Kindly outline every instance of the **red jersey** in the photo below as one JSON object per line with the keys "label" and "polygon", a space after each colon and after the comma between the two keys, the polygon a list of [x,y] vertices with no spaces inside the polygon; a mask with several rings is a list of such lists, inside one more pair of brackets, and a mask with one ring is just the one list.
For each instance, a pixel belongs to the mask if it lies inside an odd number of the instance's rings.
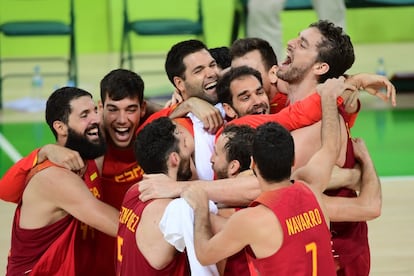
{"label": "red jersey", "polygon": [[[108,147],[104,157],[101,180],[102,181],[103,195],[103,201],[119,210],[121,207],[123,198],[130,187],[141,180],[144,172],[137,162],[133,150],[133,146],[121,149],[120,148],[116,148],[111,144],[108,143]],[[101,264],[98,269],[102,275],[115,275],[116,249],[116,239],[101,232],[98,232],[97,236],[98,242],[98,248],[97,259]]]}
{"label": "red jersey", "polygon": [[[370,252],[368,238],[368,227],[366,221],[360,222],[331,222],[331,229],[333,246],[333,251],[336,262],[340,269],[337,275],[344,275],[353,276],[351,275],[365,276],[369,275],[370,267]],[[349,136],[347,145],[346,158],[343,168],[353,168],[356,162],[350,136],[349,127],[348,132]],[[356,197],[357,193],[353,190],[345,188],[325,191],[325,194],[331,196],[352,197]],[[350,121],[354,119],[351,117],[344,116],[344,110],[340,108],[339,112],[343,117],[348,128]]]}
{"label": "red jersey", "polygon": [[[103,275],[95,270],[101,264],[100,260],[96,258],[99,248],[97,236],[99,231],[80,221],[78,223],[75,245],[75,253],[76,275],[87,275],[91,276],[96,275]],[[101,179],[99,175],[99,171],[94,160],[86,160],[87,168],[83,176],[83,180],[91,192],[97,199],[102,200],[102,194]]]}
{"label": "red jersey", "polygon": [[334,262],[331,250],[331,241],[330,232],[319,204],[310,188],[300,182],[296,182],[288,187],[262,193],[250,206],[255,206],[262,204],[272,210],[280,223],[283,231],[283,241],[281,246],[276,253],[268,257],[260,259],[256,259],[253,252],[250,247],[247,247],[247,251],[256,269],[260,275],[327,275],[336,275]]}
{"label": "red jersey", "polygon": [[[237,253],[227,258],[225,266],[224,274],[222,275],[227,276],[250,276],[249,266],[245,249],[243,249]],[[236,212],[240,210],[246,208],[244,207],[238,208],[238,207],[234,209]]]}
{"label": "red jersey", "polygon": [[[8,258],[7,275],[22,275],[27,272],[29,272],[34,275],[86,275],[78,273],[87,273],[91,276],[91,264],[95,263],[95,245],[92,233],[95,232],[90,228],[86,228],[84,224],[69,215],[50,225],[37,229],[24,229],[19,226],[21,208],[22,204],[20,201],[16,209],[13,224],[10,253]],[[89,161],[84,177],[88,187],[95,196],[99,197],[100,189],[100,185],[96,165],[94,161]],[[49,161],[45,161],[31,170],[27,180],[28,182],[31,177],[39,171],[51,166],[56,166]]]}
{"label": "red jersey", "polygon": [[[26,179],[30,171],[37,162],[37,154],[40,149],[36,149],[26,157],[23,158],[10,169],[3,177],[0,184],[0,197],[4,200],[18,203],[21,199],[26,183]],[[101,259],[97,258],[98,243],[97,236],[108,236],[92,228],[81,222],[79,222],[77,227],[78,231],[76,244],[77,244],[76,250],[77,262],[81,262],[77,266],[77,271],[86,273],[89,275],[103,275],[99,273],[95,274],[92,270],[95,266],[91,266],[91,263],[102,263]],[[94,160],[86,160],[87,169],[83,177],[86,184],[94,196],[101,200],[103,194],[98,169]],[[48,164],[49,161],[46,161],[41,164]],[[113,237],[111,245],[115,243]],[[93,261],[91,261],[91,256],[93,256]]]}
{"label": "red jersey", "polygon": [[167,276],[174,275],[190,275],[186,254],[183,252],[177,252],[171,263],[161,270],[157,270],[150,265],[138,248],[136,241],[136,230],[140,221],[139,221],[144,209],[152,201],[143,202],[138,199],[139,193],[137,185],[134,185],[126,194],[122,205],[120,217],[117,240],[118,246],[116,272],[117,276],[126,275],[147,275],[145,276],[155,275],[159,276],[163,275]]}
{"label": "red jersey", "polygon": [[[313,124],[321,120],[322,116],[320,96],[316,93],[313,94],[301,101],[299,101],[282,109],[281,111],[275,114],[251,115],[246,115],[242,117],[234,119],[228,123],[230,124],[247,125],[255,128],[265,123],[270,122],[275,122],[280,124],[290,131]],[[216,134],[216,139],[222,133],[223,127]]]}
{"label": "red jersey", "polygon": [[26,181],[27,176],[30,170],[36,165],[37,161],[37,155],[40,149],[36,149],[27,156],[23,158],[13,165],[3,176],[0,180],[0,198],[5,201],[16,203],[20,201],[23,193]]}
{"label": "red jersey", "polygon": [[274,99],[270,99],[270,114],[275,114],[277,113],[287,106],[288,106],[288,99],[287,94],[281,92],[277,92],[273,98]]}
{"label": "red jersey", "polygon": [[227,258],[226,264],[225,267],[224,276],[249,276],[251,275],[249,269],[248,262],[246,254],[246,251],[243,249],[237,253]]}
{"label": "red jersey", "polygon": [[143,172],[142,168],[138,164],[135,157],[133,147],[132,145],[127,148],[117,148],[108,143],[107,150],[104,157],[101,180],[103,192],[103,201],[119,210],[121,206],[125,194],[132,185],[142,180]]}
{"label": "red jersey", "polygon": [[154,113],[147,118],[139,127],[136,132],[137,133],[143,129],[146,125],[155,120],[162,117],[168,117],[174,110],[178,105],[177,103],[175,106],[164,108]]}

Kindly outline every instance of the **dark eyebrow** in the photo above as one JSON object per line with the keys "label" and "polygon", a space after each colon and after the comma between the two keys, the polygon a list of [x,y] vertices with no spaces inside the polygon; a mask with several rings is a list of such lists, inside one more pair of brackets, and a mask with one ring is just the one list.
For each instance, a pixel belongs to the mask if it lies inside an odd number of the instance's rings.
{"label": "dark eyebrow", "polygon": [[301,33],[299,33],[299,39],[307,45],[305,46],[309,46],[310,45],[308,39],[306,39],[303,35],[302,37]]}
{"label": "dark eyebrow", "polygon": [[197,66],[194,68],[193,68],[192,72],[197,72],[195,71],[201,70],[206,67],[203,65],[199,65]]}
{"label": "dark eyebrow", "polygon": [[305,46],[309,46],[310,45],[308,40],[306,38],[302,37],[301,36],[301,41],[302,41],[307,45]]}
{"label": "dark eyebrow", "polygon": [[248,94],[248,90],[243,90],[243,91],[237,94],[237,97],[245,95],[247,92]]}

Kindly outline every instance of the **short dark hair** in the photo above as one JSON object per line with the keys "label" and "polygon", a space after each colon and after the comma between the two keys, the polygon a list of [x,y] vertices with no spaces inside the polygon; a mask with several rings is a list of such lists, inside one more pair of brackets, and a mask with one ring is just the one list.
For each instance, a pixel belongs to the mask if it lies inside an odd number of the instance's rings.
{"label": "short dark hair", "polygon": [[355,60],[354,48],[350,38],[343,30],[342,28],[326,20],[319,20],[319,21],[311,24],[308,26],[317,28],[323,36],[322,41],[316,46],[319,50],[318,56],[316,61],[325,62],[329,65],[329,71],[319,77],[319,83],[323,83],[330,78],[337,78],[344,74],[353,64]]}
{"label": "short dark hair", "polygon": [[63,87],[54,91],[49,97],[46,103],[45,117],[46,121],[56,139],[57,137],[57,133],[52,124],[56,121],[61,121],[66,124],[68,124],[69,116],[72,112],[71,101],[72,101],[83,96],[88,96],[91,98],[93,98],[92,94],[82,89],[75,87]]}
{"label": "short dark hair", "polygon": [[186,69],[184,62],[183,63],[184,58],[190,54],[197,52],[203,49],[208,50],[205,44],[201,41],[192,39],[193,40],[188,40],[182,41],[172,46],[167,55],[165,63],[165,70],[169,80],[174,85],[174,77],[178,76],[184,79],[184,73]]}
{"label": "short dark hair", "polygon": [[133,99],[138,98],[140,105],[144,99],[144,82],[142,78],[136,73],[132,71],[124,69],[116,69],[111,71],[101,80],[100,85],[100,94],[102,103],[104,103],[107,95],[111,99],[117,101],[127,98],[131,98]]}
{"label": "short dark hair", "polygon": [[161,117],[146,125],[138,134],[135,140],[134,149],[135,157],[145,173],[168,173],[167,163],[168,157],[171,152],[175,152],[179,153],[179,148],[178,144],[179,142],[174,133],[176,126],[169,117]]}
{"label": "short dark hair", "polygon": [[292,166],[294,161],[294,142],[290,133],[281,125],[273,122],[269,122],[262,125],[257,128],[253,144],[253,158],[257,166],[260,171],[260,175],[268,182],[279,182],[290,178]]}
{"label": "short dark hair", "polygon": [[237,160],[240,164],[239,172],[247,170],[250,168],[251,159],[253,148],[253,142],[255,133],[255,129],[249,126],[245,125],[238,125],[233,124],[225,126],[221,135],[225,135],[228,139],[224,147],[227,157],[227,161],[230,162],[233,160]]}
{"label": "short dark hair", "polygon": [[231,106],[233,105],[232,98],[232,94],[230,90],[230,86],[232,81],[242,76],[246,76],[251,75],[257,78],[261,85],[263,85],[261,74],[256,70],[250,67],[246,66],[240,66],[232,68],[223,75],[218,81],[216,86],[216,90],[218,102],[222,103],[226,103]]}
{"label": "short dark hair", "polygon": [[266,70],[269,71],[271,67],[278,64],[277,57],[274,50],[267,40],[255,37],[251,37],[249,38],[244,38],[238,39],[234,41],[230,48],[230,52],[232,59],[238,58],[243,56],[252,51],[257,50],[259,51],[261,55],[262,61]]}
{"label": "short dark hair", "polygon": [[211,48],[209,50],[210,53],[215,60],[218,66],[222,69],[223,69],[227,68],[231,66],[231,59],[230,50],[228,47],[224,46],[223,47],[219,47]]}

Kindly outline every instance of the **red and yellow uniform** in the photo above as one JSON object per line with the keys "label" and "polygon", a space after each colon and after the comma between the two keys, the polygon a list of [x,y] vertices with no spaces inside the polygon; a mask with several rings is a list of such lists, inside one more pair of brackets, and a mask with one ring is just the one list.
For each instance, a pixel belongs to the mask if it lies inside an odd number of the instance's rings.
{"label": "red and yellow uniform", "polygon": [[270,114],[275,114],[277,113],[287,106],[288,106],[288,99],[287,94],[281,92],[277,92],[273,98],[274,99],[270,99]]}
{"label": "red and yellow uniform", "polygon": [[334,261],[332,255],[330,233],[321,209],[312,191],[304,184],[300,182],[296,182],[290,186],[272,191],[265,192],[258,197],[250,206],[254,206],[261,204],[272,210],[280,223],[283,231],[283,241],[281,246],[276,253],[268,257],[259,259],[255,258],[254,254],[250,247],[247,248],[248,255],[259,275],[324,275],[328,276],[332,275],[336,275]]}
{"label": "red and yellow uniform", "polygon": [[40,149],[33,150],[29,155],[20,160],[9,169],[3,176],[0,180],[0,198],[5,201],[16,203],[18,203],[21,199],[24,189],[26,183],[26,179],[29,172],[37,163],[37,155]]}
{"label": "red and yellow uniform", "polygon": [[[331,222],[332,244],[335,261],[339,269],[338,275],[344,275],[348,276],[359,275],[357,276],[369,275],[370,267],[370,252],[368,238],[368,227],[366,221],[360,222]],[[356,161],[355,160],[350,134],[348,139],[345,164],[344,164],[343,168],[350,168],[354,167]],[[330,196],[351,197],[356,197],[357,193],[353,190],[345,188],[327,191],[324,193]],[[355,118],[343,116],[344,112],[341,108],[339,111],[343,117],[347,126],[354,121]]]}
{"label": "red and yellow uniform", "polygon": [[177,252],[173,260],[165,268],[158,270],[151,266],[140,251],[136,242],[136,231],[140,222],[140,218],[145,208],[151,201],[143,202],[138,199],[139,193],[137,186],[132,186],[130,190],[126,193],[121,209],[118,232],[117,243],[117,256],[116,275],[144,275],[148,276],[155,275],[163,275],[167,276],[174,275],[190,275],[188,262],[185,252]]}
{"label": "red and yellow uniform", "polygon": [[[131,186],[141,180],[144,172],[138,164],[136,160],[132,146],[124,149],[116,148],[112,145],[108,143],[108,147],[104,157],[101,180],[103,192],[103,201],[119,210],[121,207],[125,194]],[[98,242],[98,248],[97,259],[100,263],[99,270],[102,275],[115,275],[116,249],[116,239],[99,231],[97,236]]]}
{"label": "red and yellow uniform", "polygon": [[[282,109],[281,111],[275,114],[251,115],[247,115],[233,120],[229,122],[229,124],[248,125],[255,128],[265,123],[270,122],[275,122],[280,124],[290,131],[306,126],[310,125],[317,122],[321,120],[322,116],[320,97],[318,93],[314,93],[302,101],[299,101]],[[222,130],[221,128],[217,133],[216,136],[217,137],[221,134]]]}
{"label": "red and yellow uniform", "polygon": [[[93,275],[93,266],[90,265],[95,263],[95,249],[94,230],[90,228],[86,230],[85,225],[70,215],[67,215],[53,224],[37,229],[24,229],[19,226],[21,207],[21,201],[17,206],[13,223],[10,254],[8,258],[7,275],[22,275],[28,272],[33,275]],[[84,175],[86,184],[93,194],[98,198],[100,193],[100,185],[95,162],[91,160]],[[28,182],[35,173],[48,167],[57,166],[49,161],[45,161],[32,169],[27,179]]]}

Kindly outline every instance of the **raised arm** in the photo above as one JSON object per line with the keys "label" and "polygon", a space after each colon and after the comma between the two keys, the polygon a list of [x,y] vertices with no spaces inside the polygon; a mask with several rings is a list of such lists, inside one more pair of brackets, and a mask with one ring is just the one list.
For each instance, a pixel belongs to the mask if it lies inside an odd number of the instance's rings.
{"label": "raised arm", "polygon": [[337,96],[341,94],[347,88],[344,82],[344,76],[337,79],[330,79],[325,82],[325,85],[318,86],[321,95],[322,109],[322,121],[321,136],[322,146],[310,159],[305,165],[294,172],[292,176],[293,179],[303,180],[321,193],[324,191],[328,184],[331,176],[332,170],[338,158],[340,147],[340,136],[339,117],[336,102]]}
{"label": "raised arm", "polygon": [[395,107],[397,103],[396,100],[396,90],[394,86],[387,77],[375,74],[365,73],[360,73],[351,76],[347,78],[346,82],[350,83],[356,87],[360,90],[364,90],[370,94],[379,98],[385,102],[390,101],[393,107]]}
{"label": "raised arm", "polygon": [[359,138],[353,140],[353,144],[355,156],[360,164],[362,172],[362,176],[360,190],[358,197],[349,198],[347,197],[332,197],[324,195],[323,200],[327,209],[331,221],[364,221],[371,220],[381,215],[382,195],[380,181],[378,177],[373,163],[366,146],[363,140]]}
{"label": "raised arm", "polygon": [[390,102],[393,107],[397,106],[396,97],[396,90],[393,84],[389,81],[387,77],[375,74],[363,73],[352,75],[353,76],[348,76],[346,82],[351,84],[358,88],[357,90],[353,91],[347,91],[344,97],[344,105],[346,113],[352,114],[358,112],[360,105],[359,101],[359,97],[360,91],[365,91],[372,95],[377,97],[385,102]]}

